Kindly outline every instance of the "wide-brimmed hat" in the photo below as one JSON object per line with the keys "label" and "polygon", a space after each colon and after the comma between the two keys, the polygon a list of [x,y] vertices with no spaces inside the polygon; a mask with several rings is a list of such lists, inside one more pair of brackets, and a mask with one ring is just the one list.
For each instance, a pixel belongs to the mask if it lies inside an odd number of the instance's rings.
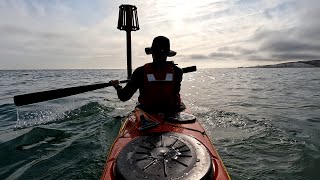
{"label": "wide-brimmed hat", "polygon": [[162,53],[164,53],[169,57],[175,56],[177,53],[174,51],[170,50],[170,40],[166,37],[162,36],[158,36],[153,39],[152,46],[150,47],[145,48],[145,51],[147,55],[151,54],[155,51]]}

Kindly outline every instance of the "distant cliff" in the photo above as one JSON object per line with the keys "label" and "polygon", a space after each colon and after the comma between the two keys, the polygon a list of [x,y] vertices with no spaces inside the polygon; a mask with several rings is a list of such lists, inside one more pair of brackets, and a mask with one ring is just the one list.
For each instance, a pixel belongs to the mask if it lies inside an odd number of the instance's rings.
{"label": "distant cliff", "polygon": [[308,61],[304,61],[290,62],[283,63],[270,65],[264,65],[258,66],[246,67],[249,68],[319,68],[320,66],[320,60],[312,60]]}

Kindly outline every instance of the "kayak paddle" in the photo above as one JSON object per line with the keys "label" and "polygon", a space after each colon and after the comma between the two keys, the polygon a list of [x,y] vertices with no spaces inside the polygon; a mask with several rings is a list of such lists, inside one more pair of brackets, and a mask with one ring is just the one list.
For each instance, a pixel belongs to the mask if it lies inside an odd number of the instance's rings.
{"label": "kayak paddle", "polygon": [[[25,94],[14,96],[14,103],[16,106],[20,106],[41,102],[56,99],[69,96],[78,94],[103,88],[111,86],[113,86],[109,83],[99,83],[101,84],[96,84],[80,86],[65,88],[45,91],[26,94]],[[185,73],[196,71],[196,66],[189,66],[191,67],[182,68],[184,74]],[[129,81],[130,80],[123,80],[119,82],[121,83],[125,83]]]}

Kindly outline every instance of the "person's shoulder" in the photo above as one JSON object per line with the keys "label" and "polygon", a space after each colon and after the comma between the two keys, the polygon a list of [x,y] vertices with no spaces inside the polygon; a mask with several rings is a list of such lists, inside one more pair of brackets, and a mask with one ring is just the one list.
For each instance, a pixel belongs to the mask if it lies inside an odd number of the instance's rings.
{"label": "person's shoulder", "polygon": [[139,72],[143,71],[144,67],[145,66],[139,66],[141,67],[137,67],[134,71],[135,72]]}
{"label": "person's shoulder", "polygon": [[139,66],[141,67],[136,68],[133,73],[133,76],[136,77],[141,77],[144,73],[144,66]]}

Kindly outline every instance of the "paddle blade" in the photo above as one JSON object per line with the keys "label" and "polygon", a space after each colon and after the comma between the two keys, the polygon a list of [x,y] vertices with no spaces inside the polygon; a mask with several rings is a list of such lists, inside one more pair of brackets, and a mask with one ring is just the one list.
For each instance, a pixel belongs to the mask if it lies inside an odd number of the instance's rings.
{"label": "paddle blade", "polygon": [[196,71],[196,69],[197,71],[196,66],[189,66],[191,67],[182,68],[183,72],[183,73],[187,73]]}

